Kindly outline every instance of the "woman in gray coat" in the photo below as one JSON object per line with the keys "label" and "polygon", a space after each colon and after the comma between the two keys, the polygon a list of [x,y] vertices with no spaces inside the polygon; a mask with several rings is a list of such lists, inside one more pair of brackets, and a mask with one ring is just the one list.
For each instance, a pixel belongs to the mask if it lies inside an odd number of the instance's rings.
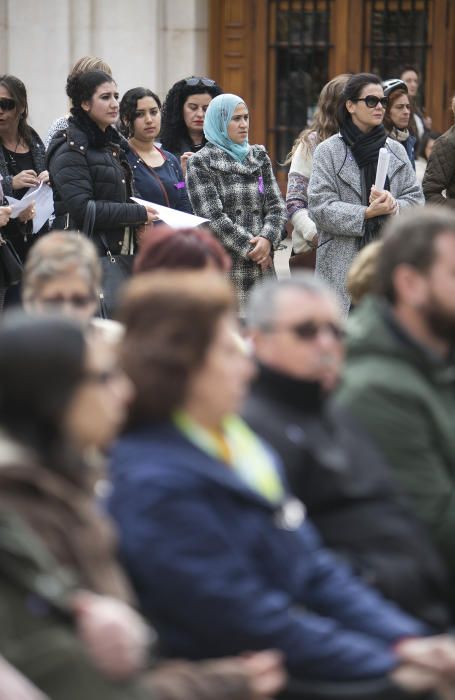
{"label": "woman in gray coat", "polygon": [[204,131],[208,144],[187,162],[187,188],[194,214],[210,219],[210,228],[232,258],[231,277],[237,291],[240,310],[252,285],[265,274],[273,274],[273,262],[272,251],[278,247],[287,217],[285,204],[275,179],[270,160],[263,146],[248,144],[249,115],[247,107],[241,98],[231,94],[222,94],[212,100],[207,110],[204,125]]}
{"label": "woman in gray coat", "polygon": [[[308,190],[309,200],[309,214],[316,224],[319,235],[319,244],[316,261],[316,272],[328,282],[339,295],[345,312],[349,311],[351,301],[346,288],[346,276],[353,259],[362,247],[380,236],[382,225],[390,215],[398,214],[404,207],[423,203],[423,194],[405,150],[401,144],[388,138],[382,123],[387,102],[380,79],[372,74],[358,74],[351,77],[345,86],[338,111],[340,133],[331,137],[319,145],[314,153],[313,168]],[[390,158],[384,191],[379,192],[374,187],[379,151],[381,147],[388,148]]]}

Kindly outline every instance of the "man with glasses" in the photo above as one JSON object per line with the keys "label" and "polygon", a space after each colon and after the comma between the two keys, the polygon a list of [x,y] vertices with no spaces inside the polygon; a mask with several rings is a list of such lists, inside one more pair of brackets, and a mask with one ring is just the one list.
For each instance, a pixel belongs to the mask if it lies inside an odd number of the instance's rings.
{"label": "man with glasses", "polygon": [[244,411],[244,416],[255,431],[274,447],[282,458],[291,489],[305,505],[310,518],[318,528],[326,544],[346,559],[356,573],[406,610],[436,627],[443,628],[448,622],[443,568],[427,535],[399,498],[388,473],[388,467],[362,430],[346,413],[334,407],[329,396],[337,384],[342,368],[344,351],[341,313],[335,297],[323,282],[306,272],[285,280],[271,280],[253,290],[249,300],[246,320],[254,345],[259,371]]}

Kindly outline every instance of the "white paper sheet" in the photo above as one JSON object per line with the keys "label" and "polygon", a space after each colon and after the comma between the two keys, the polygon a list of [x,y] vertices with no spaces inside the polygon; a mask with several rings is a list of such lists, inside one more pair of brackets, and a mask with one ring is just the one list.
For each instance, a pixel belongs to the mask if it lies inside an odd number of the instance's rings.
{"label": "white paper sheet", "polygon": [[375,184],[375,188],[380,191],[383,191],[388,170],[390,155],[389,151],[383,146],[379,151],[378,163],[377,168]]}
{"label": "white paper sheet", "polygon": [[52,214],[54,210],[53,194],[50,186],[45,183],[40,183],[39,186],[32,187],[26,193],[23,198],[19,200],[13,197],[6,197],[12,209],[11,218],[16,218],[33,202],[35,202],[35,215],[33,221],[33,233],[37,233]]}
{"label": "white paper sheet", "polygon": [[200,217],[167,207],[140,199],[135,197],[131,197],[132,200],[141,205],[153,207],[157,212],[161,220],[173,228],[177,229],[182,228],[193,228],[210,220],[208,219]]}

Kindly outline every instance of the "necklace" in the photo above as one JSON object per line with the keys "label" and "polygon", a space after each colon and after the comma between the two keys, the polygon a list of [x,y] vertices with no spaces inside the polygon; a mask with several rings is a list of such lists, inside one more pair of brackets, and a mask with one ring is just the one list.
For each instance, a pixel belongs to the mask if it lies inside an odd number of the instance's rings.
{"label": "necklace", "polygon": [[21,140],[20,136],[19,136],[15,147],[13,152],[9,149],[3,144],[3,151],[9,162],[12,170],[16,171],[17,167],[17,164],[15,156],[17,155],[17,150],[19,146]]}

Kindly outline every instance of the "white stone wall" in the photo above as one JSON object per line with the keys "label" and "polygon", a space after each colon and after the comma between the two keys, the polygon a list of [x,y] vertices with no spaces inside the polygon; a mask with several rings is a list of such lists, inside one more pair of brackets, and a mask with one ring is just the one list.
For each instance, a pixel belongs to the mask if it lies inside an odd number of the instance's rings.
{"label": "white stone wall", "polygon": [[66,77],[75,61],[83,55],[97,55],[107,61],[111,67],[121,94],[131,87],[142,85],[150,88],[163,97],[174,81],[189,75],[206,75],[208,63],[208,0],[0,0],[0,73],[8,72],[18,76],[25,82],[28,92],[31,123],[43,138],[51,122],[68,110],[65,89]]}

